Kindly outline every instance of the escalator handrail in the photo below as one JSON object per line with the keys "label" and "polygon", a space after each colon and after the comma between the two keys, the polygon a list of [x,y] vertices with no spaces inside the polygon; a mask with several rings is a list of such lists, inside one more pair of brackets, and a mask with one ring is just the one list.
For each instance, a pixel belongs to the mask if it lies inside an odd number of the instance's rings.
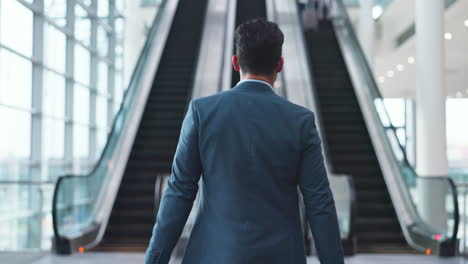
{"label": "escalator handrail", "polygon": [[61,239],[65,238],[59,233],[57,214],[58,208],[58,194],[63,181],[68,178],[89,178],[93,177],[101,166],[106,166],[103,161],[105,156],[111,146],[111,139],[116,137],[118,122],[123,114],[125,105],[129,105],[133,99],[130,95],[131,87],[137,87],[136,83],[140,80],[140,77],[146,63],[145,57],[149,52],[152,46],[152,42],[155,38],[156,32],[167,2],[167,0],[162,0],[151,27],[148,33],[147,40],[140,52],[135,69],[129,82],[128,88],[124,93],[122,102],[119,107],[119,109],[113,120],[112,126],[107,138],[108,139],[104,147],[98,160],[87,174],[67,174],[59,176],[55,184],[52,202],[52,222],[54,235],[55,239]]}
{"label": "escalator handrail", "polygon": [[[315,89],[316,83],[313,74],[310,74],[310,80],[312,84],[311,88],[313,96],[312,96],[314,112],[316,123],[318,127],[318,131],[322,142],[322,149],[327,169],[327,174],[332,175],[335,177],[345,178],[348,183],[349,195],[349,206],[350,210],[349,221],[349,228],[347,236],[341,240],[351,243],[354,243],[355,237],[355,227],[357,212],[357,196],[355,187],[354,180],[351,175],[343,174],[333,174],[329,172],[334,169],[333,168],[328,147],[326,143],[327,142],[326,137],[327,138],[324,128],[320,111],[314,107],[319,105],[318,100]],[[299,9],[296,4],[296,11],[299,19],[301,18],[301,14]],[[312,66],[309,56],[304,56],[306,57],[307,65]],[[302,33],[305,32],[304,24],[300,23]],[[307,43],[303,33],[301,36],[303,43]],[[309,72],[313,73],[313,69],[309,68]]]}
{"label": "escalator handrail", "polygon": [[[360,51],[355,54],[355,56],[360,56],[360,60],[366,74],[372,77],[369,78],[370,83],[369,88],[374,94],[375,98],[383,99],[381,92],[374,78],[369,64],[360,45],[347,11],[345,6],[342,0],[335,0],[341,10],[341,13],[344,15],[343,20],[345,27],[347,27],[354,47]],[[451,234],[453,235],[446,240],[452,241],[454,246],[457,238],[459,225],[459,207],[456,186],[453,181],[453,180],[446,176],[432,177],[420,177],[408,160],[405,149],[404,148],[399,140],[397,140],[398,146],[402,154],[402,159],[403,165],[411,170],[411,173],[419,179],[432,179],[436,180],[447,181],[447,183],[451,192],[452,196],[454,211],[454,225]],[[384,126],[385,129],[390,129],[396,138],[396,129],[390,121],[388,126]],[[387,119],[391,120],[386,108],[383,106],[384,113]]]}

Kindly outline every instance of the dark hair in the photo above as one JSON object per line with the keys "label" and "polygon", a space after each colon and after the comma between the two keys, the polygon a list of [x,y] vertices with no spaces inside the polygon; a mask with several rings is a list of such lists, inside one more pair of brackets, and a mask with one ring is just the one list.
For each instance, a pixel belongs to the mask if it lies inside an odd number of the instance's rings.
{"label": "dark hair", "polygon": [[278,64],[282,54],[282,47],[284,40],[284,35],[276,23],[269,22],[262,18],[258,18],[249,20],[242,24],[236,29],[235,36],[236,55],[238,56],[239,64],[242,70],[251,74],[264,75],[273,73]]}

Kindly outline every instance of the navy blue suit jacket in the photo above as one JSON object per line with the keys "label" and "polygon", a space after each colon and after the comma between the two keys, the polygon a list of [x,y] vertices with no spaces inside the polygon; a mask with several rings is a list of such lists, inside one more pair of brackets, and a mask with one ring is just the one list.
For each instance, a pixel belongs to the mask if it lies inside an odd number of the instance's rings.
{"label": "navy blue suit jacket", "polygon": [[313,113],[276,95],[269,85],[247,80],[228,91],[192,101],[184,120],[167,188],[163,196],[146,257],[146,264],[167,264],[184,227],[200,185],[200,199],[195,222],[183,260],[183,264],[305,264],[306,260],[299,208],[298,185],[306,207],[309,223],[315,240],[319,258],[322,264],[339,264],[344,263],[335,205],[325,170],[320,141],[315,124]]}

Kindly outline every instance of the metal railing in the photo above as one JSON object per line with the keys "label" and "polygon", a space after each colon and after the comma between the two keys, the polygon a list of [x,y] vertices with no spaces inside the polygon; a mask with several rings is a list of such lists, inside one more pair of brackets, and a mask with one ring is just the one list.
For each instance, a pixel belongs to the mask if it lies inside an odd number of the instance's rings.
{"label": "metal railing", "polygon": [[[177,0],[164,0],[160,5],[148,35],[146,43],[141,51],[136,67],[124,96],[118,112],[115,117],[107,142],[97,163],[89,173],[82,175],[65,175],[58,177],[52,203],[52,211],[55,251],[60,254],[68,254],[81,248],[91,248],[98,244],[102,237],[113,202],[112,194],[116,194],[120,181],[117,176],[122,175],[129,152],[122,149],[133,145],[128,141],[134,137],[138,123],[144,108],[145,95],[149,93],[157,66],[165,42],[172,19],[172,15],[163,16],[168,8],[174,15]],[[163,32],[162,36],[155,36]]]}
{"label": "metal railing", "polygon": [[[334,24],[341,50],[353,83],[357,98],[362,110],[382,171],[407,242],[415,249],[424,252],[433,252],[442,255],[455,255],[458,230],[459,218],[457,192],[454,182],[448,177],[420,177],[408,161],[405,150],[398,139],[396,128],[391,124],[385,127],[383,120],[391,120],[383,102],[383,98],[373,76],[365,55],[361,48],[345,6],[341,0],[337,0],[338,14],[334,20]],[[439,212],[446,214],[448,230],[433,227],[422,217],[417,205],[421,205],[417,198],[419,190],[429,183],[443,190],[447,195],[441,198],[447,199],[453,211]]]}

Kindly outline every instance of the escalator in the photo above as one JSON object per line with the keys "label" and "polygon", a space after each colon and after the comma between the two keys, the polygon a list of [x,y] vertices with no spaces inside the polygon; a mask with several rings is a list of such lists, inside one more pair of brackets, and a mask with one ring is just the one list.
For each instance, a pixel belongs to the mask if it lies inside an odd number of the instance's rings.
{"label": "escalator", "polygon": [[[266,0],[237,0],[237,4],[235,22],[235,27],[237,30],[237,27],[248,20],[256,18],[266,18],[267,14],[266,13]],[[232,70],[231,87],[236,86],[240,79],[239,72]],[[233,54],[235,54],[235,45],[234,50]]]}
{"label": "escalator", "polygon": [[318,109],[322,118],[322,126],[326,135],[324,144],[328,146],[328,152],[333,173],[340,174],[348,174],[353,176],[356,194],[357,212],[355,223],[355,234],[359,252],[389,251],[394,252],[408,252],[409,248],[403,235],[384,180],[372,143],[343,58],[335,34],[332,22],[323,20],[320,25],[320,31],[305,30],[305,38],[307,43],[310,66],[315,82],[315,94],[317,95]]}
{"label": "escalator", "polygon": [[207,0],[201,1],[182,0],[179,4],[154,81],[139,128],[110,218],[104,237],[98,249],[102,250],[123,248],[140,251],[145,250],[151,236],[155,219],[154,215],[155,207],[154,201],[155,187],[155,180],[158,175],[170,174],[173,157],[177,146],[180,129],[187,105],[190,99],[201,36]]}
{"label": "escalator", "polygon": [[[107,165],[105,160],[101,160],[90,174],[80,178],[71,176],[58,181],[54,204],[55,211],[54,218],[55,240],[57,251],[75,251],[77,246],[100,251],[144,251],[150,239],[155,219],[155,209],[157,205],[155,201],[155,182],[158,177],[170,173],[173,158],[176,148],[183,118],[190,99],[193,85],[207,4],[207,0],[194,1],[190,0],[180,0],[173,6],[175,10],[167,37],[144,109],[123,174],[121,182],[107,224],[97,223],[92,223],[87,226],[75,227],[69,233],[65,227],[67,218],[73,217],[77,218],[78,211],[88,208],[80,208],[75,204],[67,204],[66,189],[72,187],[66,182],[85,180],[89,182],[95,181],[98,175],[94,175],[99,168]],[[101,240],[98,233],[104,225],[105,229]],[[78,239],[72,233],[73,231],[83,233]],[[102,156],[107,155],[110,147],[106,147]],[[112,144],[112,135],[110,135],[108,144]],[[96,196],[96,202],[104,198]],[[154,40],[160,36],[153,36]]]}
{"label": "escalator", "polygon": [[[459,220],[457,196],[453,182],[447,177],[443,177],[430,179],[419,177],[408,161],[404,149],[396,134],[396,129],[392,126],[381,95],[365,56],[359,44],[345,6],[341,0],[336,0],[336,13],[330,21],[322,20],[318,30],[304,29],[304,38],[308,55],[310,74],[314,84],[312,88],[323,133],[322,137],[329,161],[329,168],[332,173],[350,175],[353,179],[356,198],[357,209],[352,221],[357,253],[414,253],[418,251],[428,254],[437,254],[443,256],[453,256],[456,251],[458,224]],[[418,192],[427,185],[443,190],[444,195],[441,199],[446,199],[446,228],[432,226],[427,219],[423,219],[418,210]]]}

